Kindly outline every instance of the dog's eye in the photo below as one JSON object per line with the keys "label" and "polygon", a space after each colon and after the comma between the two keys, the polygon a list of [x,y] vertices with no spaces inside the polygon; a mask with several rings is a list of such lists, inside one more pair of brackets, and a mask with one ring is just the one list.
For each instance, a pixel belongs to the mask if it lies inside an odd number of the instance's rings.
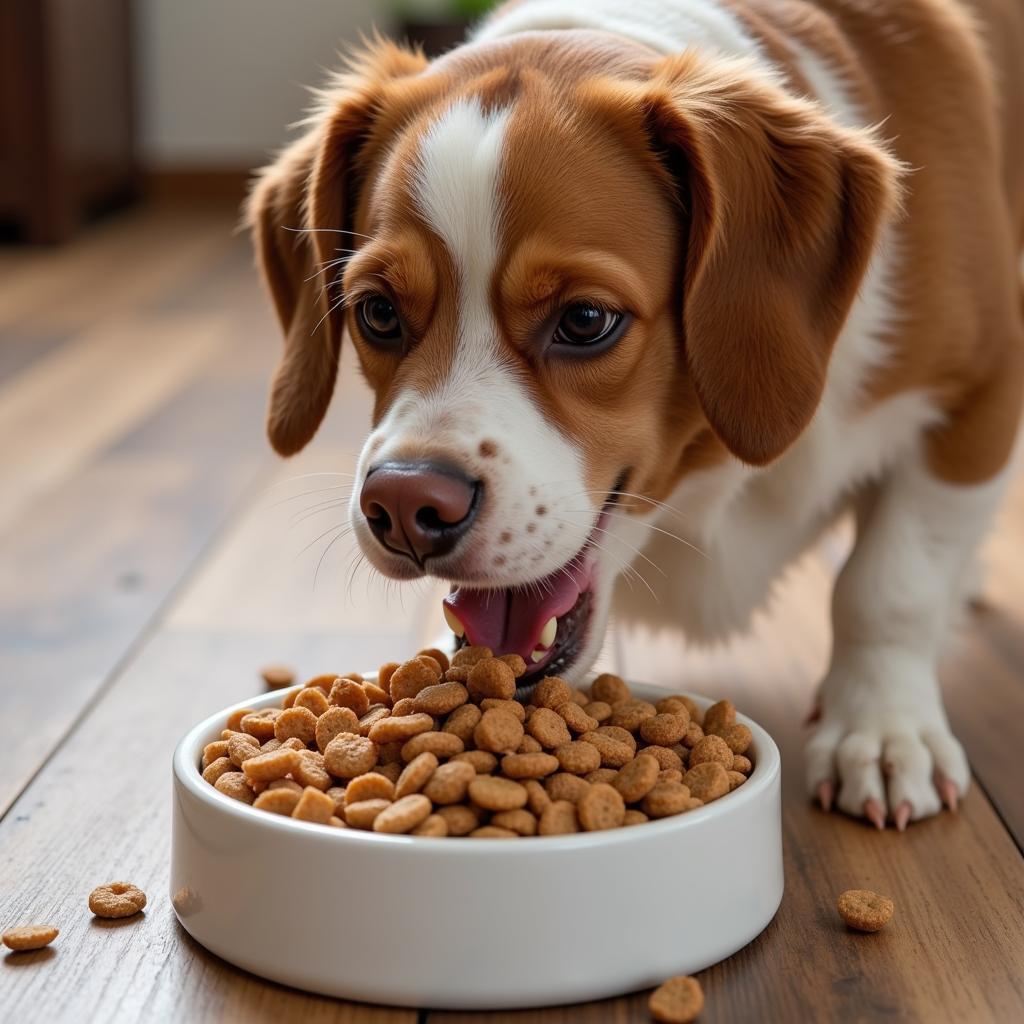
{"label": "dog's eye", "polygon": [[357,309],[357,320],[361,330],[369,343],[379,345],[390,346],[402,339],[402,325],[396,309],[392,302],[383,295],[373,295],[359,302]]}
{"label": "dog's eye", "polygon": [[610,339],[618,330],[624,319],[623,314],[604,309],[591,303],[579,302],[571,305],[564,311],[555,329],[554,340],[558,344],[577,346],[591,346]]}

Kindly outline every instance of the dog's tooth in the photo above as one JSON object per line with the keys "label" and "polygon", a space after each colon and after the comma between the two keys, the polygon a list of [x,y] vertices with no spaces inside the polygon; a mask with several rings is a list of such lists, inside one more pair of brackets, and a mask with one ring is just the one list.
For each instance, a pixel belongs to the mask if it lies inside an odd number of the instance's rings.
{"label": "dog's tooth", "polygon": [[550,648],[555,639],[557,628],[557,618],[551,617],[545,625],[540,635],[538,643],[539,647]]}
{"label": "dog's tooth", "polygon": [[532,662],[536,664],[542,660],[547,654],[547,650],[541,648],[537,648],[530,655]]}
{"label": "dog's tooth", "polygon": [[465,628],[458,618],[447,605],[442,605],[445,620],[448,626],[455,635],[460,638],[465,635]]}

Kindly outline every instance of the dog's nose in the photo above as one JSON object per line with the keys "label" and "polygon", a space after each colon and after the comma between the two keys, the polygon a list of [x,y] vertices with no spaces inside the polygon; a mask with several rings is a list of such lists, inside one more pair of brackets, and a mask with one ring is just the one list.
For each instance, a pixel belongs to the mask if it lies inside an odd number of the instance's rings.
{"label": "dog's nose", "polygon": [[427,557],[445,555],[469,529],[477,513],[482,493],[482,484],[453,469],[429,463],[387,462],[373,468],[366,476],[360,496],[360,506],[373,533],[384,546],[394,551],[408,555],[421,565]]}

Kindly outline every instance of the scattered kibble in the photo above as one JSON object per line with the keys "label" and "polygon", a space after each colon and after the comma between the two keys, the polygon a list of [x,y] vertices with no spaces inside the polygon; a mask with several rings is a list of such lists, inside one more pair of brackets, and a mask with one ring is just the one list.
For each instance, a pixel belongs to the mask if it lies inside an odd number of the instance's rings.
{"label": "scattered kibble", "polygon": [[140,912],[146,906],[147,898],[143,891],[131,883],[117,881],[96,887],[90,894],[88,901],[89,909],[98,917],[112,919],[129,917]]}
{"label": "scattered kibble", "polygon": [[59,934],[59,929],[51,925],[27,925],[9,929],[2,934],[2,941],[8,948],[14,951],[29,951],[42,949],[50,944]]}
{"label": "scattered kibble", "polygon": [[837,902],[837,910],[844,921],[850,928],[864,932],[877,932],[891,920],[894,912],[894,904],[891,899],[869,890],[847,890],[840,895]]}
{"label": "scattered kibble", "polygon": [[704,996],[700,985],[696,978],[688,976],[679,976],[668,979],[652,993],[649,1002],[649,1009],[652,1019],[663,1024],[688,1024],[696,1019],[704,1006]]}

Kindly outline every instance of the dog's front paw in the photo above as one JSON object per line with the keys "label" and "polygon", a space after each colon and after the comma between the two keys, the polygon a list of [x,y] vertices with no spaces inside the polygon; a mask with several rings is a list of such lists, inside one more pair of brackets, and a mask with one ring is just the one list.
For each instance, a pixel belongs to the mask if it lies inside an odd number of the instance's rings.
{"label": "dog's front paw", "polygon": [[858,657],[858,664],[834,665],[821,689],[821,717],[807,746],[807,779],[810,792],[827,811],[834,801],[837,807],[850,815],[867,818],[880,830],[889,816],[901,832],[910,821],[928,817],[940,811],[944,802],[953,810],[969,786],[970,773],[964,750],[951,732],[932,672],[898,658]]}

